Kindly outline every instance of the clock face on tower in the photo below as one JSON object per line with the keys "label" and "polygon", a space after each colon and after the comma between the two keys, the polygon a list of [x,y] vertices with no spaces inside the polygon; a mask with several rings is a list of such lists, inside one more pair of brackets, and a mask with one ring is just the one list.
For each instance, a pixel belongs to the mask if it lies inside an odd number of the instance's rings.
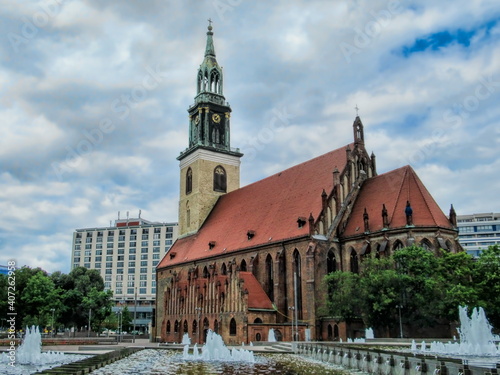
{"label": "clock face on tower", "polygon": [[212,117],[213,122],[218,123],[220,123],[221,118],[219,114],[213,114]]}

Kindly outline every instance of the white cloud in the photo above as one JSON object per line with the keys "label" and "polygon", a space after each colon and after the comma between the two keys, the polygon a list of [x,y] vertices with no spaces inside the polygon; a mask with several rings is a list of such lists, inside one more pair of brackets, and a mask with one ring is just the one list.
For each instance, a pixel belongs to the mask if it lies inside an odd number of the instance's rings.
{"label": "white cloud", "polygon": [[[224,67],[224,92],[232,108],[231,147],[240,147],[244,153],[241,180],[244,185],[350,142],[356,104],[365,127],[366,148],[376,154],[379,173],[411,163],[445,212],[453,202],[459,213],[497,210],[495,193],[498,189],[500,107],[500,51],[498,37],[500,26],[491,24],[500,14],[496,1],[400,1],[401,9],[386,19],[391,2],[384,0],[329,1],[241,2],[219,15],[212,4],[195,1],[105,2],[89,1],[64,1],[60,11],[15,51],[8,39],[1,43],[0,88],[2,95],[0,165],[1,242],[0,263],[13,252],[27,265],[68,272],[72,232],[77,228],[107,226],[119,211],[136,215],[140,208],[144,219],[167,222],[177,221],[179,177],[177,156],[187,145],[188,124],[186,108],[194,102],[196,70],[203,59],[207,17],[214,19],[214,40],[219,64]],[[1,4],[5,14],[0,23],[3,33],[22,34],[23,19],[40,11],[45,1]],[[404,56],[404,47],[412,47],[416,40],[439,32],[476,31],[467,45],[457,43]],[[97,141],[63,173],[56,173],[53,163],[65,163],[70,148],[80,155],[86,132],[92,132],[108,117],[115,128]],[[141,88],[150,68],[158,69],[159,82],[122,117],[113,105],[117,99],[122,106],[135,89]],[[268,133],[275,111],[284,109],[292,117],[278,130]],[[478,87],[485,78],[493,81],[474,106]],[[347,58],[340,47],[347,42],[360,50]],[[355,46],[358,31],[371,33],[363,46]]]}

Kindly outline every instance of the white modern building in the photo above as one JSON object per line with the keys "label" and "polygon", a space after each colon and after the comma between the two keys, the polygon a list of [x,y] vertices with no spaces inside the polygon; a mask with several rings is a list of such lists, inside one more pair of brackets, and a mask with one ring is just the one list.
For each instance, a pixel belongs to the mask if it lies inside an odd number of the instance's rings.
{"label": "white modern building", "polygon": [[139,214],[138,218],[117,219],[112,227],[90,228],[77,229],[74,233],[71,259],[72,269],[80,266],[90,269],[95,269],[99,271],[104,281],[105,289],[113,291],[113,297],[116,303],[114,310],[118,311],[127,304],[131,313],[136,315],[135,323],[138,330],[145,332],[152,318],[155,305],[156,289],[155,268],[178,236],[178,223],[168,223],[152,222],[142,219]]}
{"label": "white modern building", "polygon": [[479,256],[483,250],[493,245],[500,245],[500,213],[480,213],[482,214],[461,215],[457,215],[457,224],[459,231],[459,241],[466,252],[475,257]]}

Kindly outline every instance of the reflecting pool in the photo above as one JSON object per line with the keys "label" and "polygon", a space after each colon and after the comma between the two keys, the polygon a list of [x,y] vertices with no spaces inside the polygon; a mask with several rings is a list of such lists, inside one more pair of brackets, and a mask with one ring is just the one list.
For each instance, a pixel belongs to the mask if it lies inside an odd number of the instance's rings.
{"label": "reflecting pool", "polygon": [[128,374],[201,375],[222,374],[226,375],[243,374],[249,375],[256,374],[291,375],[328,375],[333,374],[340,375],[348,373],[334,365],[327,364],[293,355],[275,354],[255,354],[255,363],[191,360],[184,360],[181,352],[177,352],[166,350],[146,349],[135,353],[124,359],[92,372],[93,375],[105,375]]}

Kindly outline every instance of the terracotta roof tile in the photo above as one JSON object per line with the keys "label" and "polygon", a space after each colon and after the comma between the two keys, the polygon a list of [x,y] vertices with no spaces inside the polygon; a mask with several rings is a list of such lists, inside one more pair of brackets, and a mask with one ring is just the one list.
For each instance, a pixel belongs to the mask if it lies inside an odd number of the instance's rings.
{"label": "terracotta roof tile", "polygon": [[[290,168],[274,175],[221,196],[202,226],[197,233],[177,240],[158,266],[160,268],[180,263],[231,252],[240,249],[252,247],[270,242],[307,235],[308,225],[298,228],[297,221],[298,217],[309,217],[311,212],[316,219],[322,208],[321,192],[331,192],[333,187],[333,171],[336,167],[342,172],[346,164],[346,146]],[[247,236],[249,229],[256,233],[250,241]],[[216,246],[210,250],[208,243],[215,240]],[[175,257],[171,258],[168,254],[175,253]],[[353,150],[354,144],[348,145]]]}
{"label": "terracotta roof tile", "polygon": [[406,227],[405,207],[408,200],[413,210],[413,223],[416,227],[421,226],[435,226],[447,228],[453,228],[448,219],[437,204],[414,171],[409,165],[366,180],[363,185],[351,212],[343,237],[358,235],[364,232],[364,226],[363,215],[365,208],[369,216],[369,223],[370,233],[383,229],[382,205],[385,204],[388,214],[389,228]]}
{"label": "terracotta roof tile", "polygon": [[243,289],[248,291],[248,308],[269,309],[273,309],[272,303],[259,282],[251,272],[240,272],[239,275],[243,279],[244,283]]}

